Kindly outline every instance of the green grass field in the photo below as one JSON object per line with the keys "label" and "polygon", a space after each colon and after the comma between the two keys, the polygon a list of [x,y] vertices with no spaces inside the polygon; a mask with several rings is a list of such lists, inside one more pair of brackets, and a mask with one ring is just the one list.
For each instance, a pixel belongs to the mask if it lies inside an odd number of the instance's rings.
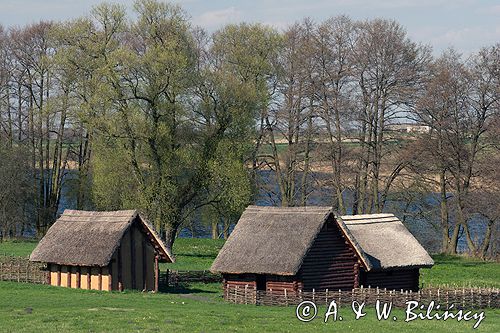
{"label": "green grass field", "polygon": [[[311,322],[304,323],[295,318],[295,307],[275,307],[229,304],[222,300],[217,286],[196,284],[185,290],[157,294],[134,292],[116,293],[76,290],[40,285],[34,285],[10,282],[0,282],[0,332],[53,332],[58,331],[83,332],[322,332],[471,332],[475,321],[427,321],[416,320],[409,323],[404,322],[404,311],[400,309],[391,312],[398,320],[377,321],[374,308],[367,308],[366,316],[356,321],[350,308],[341,308],[338,313],[343,317],[342,321],[323,323],[325,308],[319,308],[318,317]],[[500,328],[500,310],[485,310],[485,317],[478,330],[482,332],[498,332]]]}
{"label": "green grass field", "polygon": [[[295,318],[295,307],[274,307],[230,304],[223,301],[220,284],[193,284],[180,289],[171,289],[166,292],[156,294],[127,291],[123,293],[88,291],[10,282],[0,282],[0,332],[74,331],[79,332],[303,332],[458,332],[471,332],[475,321],[430,321],[416,320],[409,323],[404,322],[404,309],[394,309],[392,313],[398,320],[377,321],[374,308],[368,308],[366,317],[355,321],[350,308],[340,308],[340,314],[344,320],[324,323],[323,318],[326,309],[320,307],[318,317],[311,322],[304,323]],[[431,269],[422,270],[422,281],[424,285],[466,285],[499,287],[500,264],[480,261],[463,257],[435,256],[436,265]],[[211,263],[224,243],[207,239],[178,239],[173,248],[178,262],[162,266],[182,270],[208,270]],[[10,241],[0,243],[0,252],[20,256],[27,256],[35,246],[35,242]],[[500,332],[500,309],[486,309],[483,321],[477,331],[486,332]]]}

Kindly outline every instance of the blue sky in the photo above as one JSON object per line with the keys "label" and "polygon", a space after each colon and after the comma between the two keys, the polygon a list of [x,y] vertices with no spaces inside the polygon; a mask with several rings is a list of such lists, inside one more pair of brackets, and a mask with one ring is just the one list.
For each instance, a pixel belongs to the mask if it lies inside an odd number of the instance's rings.
{"label": "blue sky", "polygon": [[[482,47],[500,42],[500,0],[287,0],[266,1],[262,0],[233,1],[221,0],[172,0],[181,5],[191,17],[194,24],[213,31],[227,23],[234,23],[242,21],[265,23],[281,28],[305,17],[320,21],[329,17],[344,14],[356,19],[366,19],[380,17],[395,19],[405,26],[410,37],[415,40],[432,46],[436,55],[452,45],[466,56]],[[99,0],[0,0],[0,24],[7,26],[22,25],[42,20],[58,20],[72,18],[87,14],[93,5],[102,2]],[[117,0],[112,2],[121,3],[131,9],[133,0]]]}

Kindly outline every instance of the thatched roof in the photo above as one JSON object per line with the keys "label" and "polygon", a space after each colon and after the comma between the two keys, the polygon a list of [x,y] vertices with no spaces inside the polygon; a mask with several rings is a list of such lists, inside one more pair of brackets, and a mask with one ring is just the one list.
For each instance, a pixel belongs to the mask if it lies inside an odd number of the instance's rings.
{"label": "thatched roof", "polygon": [[364,215],[350,215],[337,218],[338,221],[343,221],[366,255],[369,259],[373,270],[393,268],[414,267],[431,267],[434,263],[432,259],[427,252],[396,216],[392,214],[368,214]]}
{"label": "thatched roof", "polygon": [[[298,272],[305,256],[320,230],[329,218],[335,219],[346,238],[367,270],[383,268],[410,266],[419,267],[429,266],[433,264],[432,260],[418,242],[395,216],[391,214],[383,214],[391,217],[389,226],[383,216],[375,215],[357,215],[359,219],[339,218],[335,216],[330,207],[295,207],[291,208],[250,206],[245,210],[233,231],[211,267],[211,271],[234,274],[249,273],[261,274],[294,275]],[[369,217],[381,218],[381,222]],[[379,228],[372,222],[381,223]],[[392,255],[399,257],[391,259]],[[364,218],[368,223],[363,224]],[[397,245],[397,250],[392,248]]]}
{"label": "thatched roof", "polygon": [[31,261],[54,263],[64,265],[91,266],[107,266],[116,250],[119,246],[122,238],[134,222],[142,225],[144,231],[148,236],[158,252],[162,261],[173,262],[173,257],[148,222],[134,210],[104,212],[65,210],[61,217],[52,225],[30,256]]}
{"label": "thatched roof", "polygon": [[283,275],[295,275],[299,269],[304,256],[328,217],[332,212],[330,207],[296,207],[290,208],[250,206],[245,210],[230,236],[211,267],[212,271],[231,273],[257,273],[264,274],[269,273]]}

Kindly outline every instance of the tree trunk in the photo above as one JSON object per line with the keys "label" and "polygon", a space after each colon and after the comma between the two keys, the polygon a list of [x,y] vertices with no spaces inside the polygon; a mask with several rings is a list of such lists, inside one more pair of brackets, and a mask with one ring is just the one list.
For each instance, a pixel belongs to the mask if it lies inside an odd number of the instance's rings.
{"label": "tree trunk", "polygon": [[217,221],[212,221],[211,225],[211,229],[212,239],[218,239],[219,237],[219,230]]}
{"label": "tree trunk", "polygon": [[166,224],[165,226],[164,224],[164,238],[165,246],[168,250],[172,252],[174,241],[175,241],[178,227],[174,226],[170,224]]}

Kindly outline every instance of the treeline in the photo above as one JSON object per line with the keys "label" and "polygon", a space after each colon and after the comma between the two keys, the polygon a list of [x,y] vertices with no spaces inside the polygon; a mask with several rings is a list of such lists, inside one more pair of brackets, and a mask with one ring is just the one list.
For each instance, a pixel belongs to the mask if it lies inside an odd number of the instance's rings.
{"label": "treeline", "polygon": [[[458,238],[465,235],[470,252],[481,257],[496,253],[499,211],[500,44],[487,47],[465,59],[452,49],[435,58],[428,47],[412,41],[398,22],[381,19],[358,22],[341,15],[318,24],[308,19],[280,31],[258,24],[229,25],[211,34],[195,26],[178,6],[151,0],[136,1],[134,18],[127,17],[125,7],[107,4],[96,6],[90,16],[66,22],[42,22],[20,28],[0,28],[0,230],[2,237],[18,235],[33,228],[41,237],[55,219],[61,202],[63,184],[72,191],[77,209],[142,209],[171,247],[180,228],[198,215],[211,224],[214,238],[226,233],[247,204],[255,202],[257,194],[268,193],[282,206],[309,205],[311,192],[319,188],[328,189],[332,204],[341,214],[381,213],[391,199],[404,202],[405,214],[422,214],[442,236],[441,251],[456,254]],[[484,237],[475,238],[471,231],[479,217],[486,224]],[[437,193],[435,202],[428,200],[428,193]],[[263,180],[262,171],[272,174]]]}

